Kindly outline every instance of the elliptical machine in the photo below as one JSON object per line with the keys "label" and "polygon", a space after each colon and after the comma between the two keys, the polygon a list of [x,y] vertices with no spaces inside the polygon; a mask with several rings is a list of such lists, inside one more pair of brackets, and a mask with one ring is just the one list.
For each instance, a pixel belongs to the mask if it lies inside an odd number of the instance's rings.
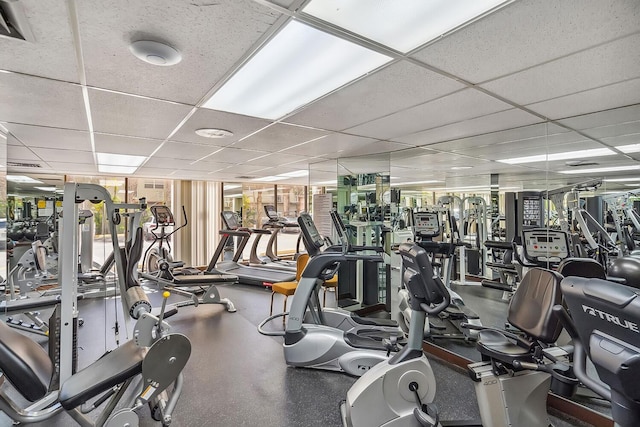
{"label": "elliptical machine", "polygon": [[[188,224],[186,212],[184,206],[182,208],[184,223],[170,232],[166,233],[166,228],[176,226],[173,214],[167,206],[157,205],[150,208],[155,221],[154,227],[149,230],[154,237],[154,241],[145,252],[143,259],[148,268],[147,272],[140,272],[136,271],[133,275],[135,280],[139,276],[145,279],[155,282],[164,289],[168,289],[177,294],[187,297],[188,299],[175,304],[175,307],[204,304],[219,304],[224,306],[228,312],[236,312],[234,304],[227,298],[222,298],[215,284],[237,283],[238,279],[237,275],[222,273],[215,271],[201,271],[195,268],[184,268],[184,261],[173,262],[170,252],[169,238],[179,230],[183,228]],[[196,291],[182,289],[181,288],[197,287]],[[161,229],[159,236],[154,232],[157,228]],[[199,293],[203,293],[202,297],[198,298]]]}
{"label": "elliptical machine", "polygon": [[[417,245],[423,248],[431,257],[431,265],[437,269],[444,280],[444,285],[450,298],[450,304],[437,314],[438,316],[433,315],[426,320],[424,330],[424,338],[442,338],[471,340],[477,338],[477,331],[460,326],[464,324],[470,324],[481,327],[481,321],[477,314],[465,306],[461,296],[451,290],[449,285],[453,260],[452,256],[457,245],[452,236],[449,242],[434,241],[435,238],[441,235],[441,228],[438,214],[434,212],[416,212],[414,216],[414,232]],[[399,305],[398,322],[406,333],[409,332],[413,311],[409,302],[411,293],[401,284],[399,295]],[[439,256],[440,263],[436,262]]]}
{"label": "elliptical machine", "polygon": [[[371,255],[347,252],[347,246],[344,244],[342,252],[326,251],[311,258],[304,271],[296,289],[289,313],[281,313],[270,316],[260,323],[258,330],[262,335],[284,337],[284,355],[286,363],[291,366],[313,368],[343,372],[355,376],[360,376],[377,364],[388,359],[390,352],[399,350],[391,336],[386,340],[378,336],[374,338],[369,335],[368,328],[347,331],[325,324],[321,321],[309,323],[305,320],[308,310],[314,312],[309,316],[314,319],[322,319],[323,314],[317,291],[322,283],[335,275],[341,262],[362,261],[382,262],[382,257],[376,253]],[[274,319],[288,315],[285,331],[267,331],[263,327]],[[322,245],[322,239],[314,225],[311,229],[315,241]],[[302,227],[311,225],[303,223],[311,216],[300,215],[299,222]]]}

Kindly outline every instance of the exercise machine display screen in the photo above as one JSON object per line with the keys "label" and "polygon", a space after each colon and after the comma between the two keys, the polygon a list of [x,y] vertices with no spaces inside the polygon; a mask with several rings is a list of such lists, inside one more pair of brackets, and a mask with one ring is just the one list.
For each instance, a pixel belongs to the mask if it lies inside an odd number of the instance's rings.
{"label": "exercise machine display screen", "polygon": [[238,218],[236,213],[232,211],[223,211],[221,214],[223,221],[224,222],[227,229],[231,230],[235,230],[239,228],[239,223]]}
{"label": "exercise machine display screen", "polygon": [[434,237],[440,235],[440,225],[439,221],[438,214],[433,212],[415,212],[414,215],[414,230],[417,236],[418,235],[429,237]]}
{"label": "exercise machine display screen", "polygon": [[525,255],[529,260],[536,262],[545,262],[558,263],[569,256],[569,241],[567,233],[562,231],[556,230],[539,229],[537,230],[523,230],[523,239]]}
{"label": "exercise machine display screen", "polygon": [[313,220],[311,216],[308,213],[304,212],[299,215],[298,222],[300,226],[307,249],[310,256],[314,256],[318,253],[318,249],[324,245],[324,240],[317,229]]}
{"label": "exercise machine display screen", "polygon": [[523,226],[528,227],[538,227],[542,226],[541,210],[541,206],[542,202],[540,197],[529,197],[525,196],[522,201],[523,215]]}
{"label": "exercise machine display screen", "polygon": [[331,218],[333,222],[339,237],[339,238],[343,239],[347,237],[346,227],[339,214],[334,210],[333,209],[330,213]]}
{"label": "exercise machine display screen", "polygon": [[272,205],[265,205],[264,208],[266,214],[270,220],[278,220],[278,215],[276,210],[274,206]]}
{"label": "exercise machine display screen", "polygon": [[154,206],[150,208],[151,212],[155,219],[158,226],[171,226],[175,225],[174,217],[170,209],[166,206],[162,205]]}

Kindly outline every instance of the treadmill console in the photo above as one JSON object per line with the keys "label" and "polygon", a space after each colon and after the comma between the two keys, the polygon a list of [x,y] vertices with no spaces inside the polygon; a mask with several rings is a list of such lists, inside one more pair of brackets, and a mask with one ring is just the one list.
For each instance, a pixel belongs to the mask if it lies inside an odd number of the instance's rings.
{"label": "treadmill console", "polygon": [[310,256],[316,255],[324,244],[324,240],[317,229],[311,216],[307,213],[303,211],[298,218],[298,223],[302,233],[306,249]]}
{"label": "treadmill console", "polygon": [[269,219],[269,220],[274,221],[278,221],[279,219],[277,212],[274,205],[265,205],[264,207],[265,213]]}
{"label": "treadmill console", "polygon": [[334,210],[333,209],[330,213],[331,218],[338,235],[338,237],[342,240],[347,239],[347,230],[345,225],[342,219],[338,213]]}
{"label": "treadmill console", "polygon": [[523,230],[523,244],[525,257],[530,261],[540,263],[558,263],[570,256],[569,249],[569,241],[567,233],[559,230],[537,229],[531,229],[529,230]]}
{"label": "treadmill console", "polygon": [[231,211],[222,211],[221,216],[226,228],[230,230],[236,230],[240,228],[238,219],[238,215],[235,212]]}
{"label": "treadmill console", "polygon": [[150,208],[152,214],[155,219],[157,226],[171,226],[175,225],[175,221],[173,215],[171,211],[167,206],[161,205],[157,205]]}
{"label": "treadmill console", "polygon": [[415,212],[414,215],[414,231],[417,236],[430,238],[440,236],[440,225],[439,221],[438,214],[433,212]]}

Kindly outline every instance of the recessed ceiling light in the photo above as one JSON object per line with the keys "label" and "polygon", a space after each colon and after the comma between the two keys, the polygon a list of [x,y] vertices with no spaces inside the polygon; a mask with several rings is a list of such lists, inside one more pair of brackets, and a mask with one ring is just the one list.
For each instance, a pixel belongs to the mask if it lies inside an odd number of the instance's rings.
{"label": "recessed ceiling light", "polygon": [[566,174],[574,174],[593,173],[616,172],[635,170],[640,169],[640,165],[630,165],[628,166],[605,167],[599,168],[580,169],[572,170],[568,170],[558,171],[559,173]]}
{"label": "recessed ceiling light", "polygon": [[210,138],[223,138],[233,136],[232,132],[227,130],[214,128],[202,128],[196,130],[195,133],[201,137]]}
{"label": "recessed ceiling light", "polygon": [[24,175],[6,175],[6,180],[11,182],[18,183],[39,184],[43,184],[43,182]]}
{"label": "recessed ceiling light", "polygon": [[545,154],[498,160],[497,161],[501,163],[512,164],[519,164],[552,161],[577,159],[597,157],[615,155],[616,153],[612,150],[608,148],[599,148],[595,149],[591,149],[557,153]]}
{"label": "recessed ceiling light", "polygon": [[633,177],[629,178],[619,178],[605,179],[602,181],[607,182],[629,182],[640,181],[640,177]]}
{"label": "recessed ceiling light", "polygon": [[324,32],[295,20],[292,20],[283,28],[235,73],[202,107],[211,109],[275,120],[352,81],[391,61],[392,58]]}
{"label": "recessed ceiling light", "polygon": [[473,167],[469,166],[456,166],[449,168],[452,170],[463,170],[470,169]]}
{"label": "recessed ceiling light", "polygon": [[103,165],[99,164],[98,167],[99,172],[105,173],[122,174],[131,174],[136,171],[137,167],[131,166],[121,166],[107,165]]}
{"label": "recessed ceiling light", "polygon": [[97,152],[96,155],[98,164],[101,165],[124,166],[138,167],[146,160],[146,156],[132,155],[119,154],[109,153],[105,153]]}
{"label": "recessed ceiling light", "polygon": [[159,42],[147,40],[141,40],[132,43],[129,47],[130,51],[138,58],[143,61],[153,65],[164,66],[171,66],[179,63],[182,58],[181,53],[174,48],[168,45]]}
{"label": "recessed ceiling light", "polygon": [[52,192],[54,192],[58,189],[54,186],[48,187],[37,186],[33,188],[43,191]]}
{"label": "recessed ceiling light", "polygon": [[404,53],[430,41],[438,38],[506,2],[502,0],[429,0],[380,1],[362,0],[313,0],[303,8],[304,12]]}

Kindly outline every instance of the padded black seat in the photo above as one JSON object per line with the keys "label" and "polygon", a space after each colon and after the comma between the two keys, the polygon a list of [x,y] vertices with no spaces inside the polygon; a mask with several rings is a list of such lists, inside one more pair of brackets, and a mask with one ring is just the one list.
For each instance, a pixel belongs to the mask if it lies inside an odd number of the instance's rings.
{"label": "padded black seat", "polygon": [[595,278],[606,280],[606,273],[604,267],[594,259],[588,258],[577,258],[571,257],[563,260],[559,265],[557,270],[563,277],[572,277]]}
{"label": "padded black seat", "polygon": [[499,360],[512,365],[515,360],[523,362],[533,362],[533,357],[530,349],[519,346],[508,339],[505,335],[498,331],[492,330],[479,331],[478,340],[479,343],[478,348],[482,345],[481,353],[490,358]]}
{"label": "padded black seat", "polygon": [[142,362],[147,349],[136,346],[133,340],[128,342],[108,353],[64,382],[61,388],[59,400],[63,407],[68,410],[72,409],[84,403],[88,400],[109,389],[142,372]]}
{"label": "padded black seat", "polygon": [[507,319],[510,324],[525,333],[527,339],[517,339],[509,338],[505,333],[494,330],[485,330],[480,332],[476,348],[485,356],[510,364],[515,360],[525,360],[532,357],[530,352],[535,341],[547,344],[555,342],[562,331],[562,327],[558,317],[553,311],[554,306],[562,303],[562,296],[560,285],[563,278],[559,273],[540,268],[533,268],[526,273],[513,296],[509,306]]}
{"label": "padded black seat", "polygon": [[34,341],[12,329],[3,322],[0,322],[0,369],[23,397],[32,402],[40,399],[48,393],[53,372],[53,365],[46,351]]}

